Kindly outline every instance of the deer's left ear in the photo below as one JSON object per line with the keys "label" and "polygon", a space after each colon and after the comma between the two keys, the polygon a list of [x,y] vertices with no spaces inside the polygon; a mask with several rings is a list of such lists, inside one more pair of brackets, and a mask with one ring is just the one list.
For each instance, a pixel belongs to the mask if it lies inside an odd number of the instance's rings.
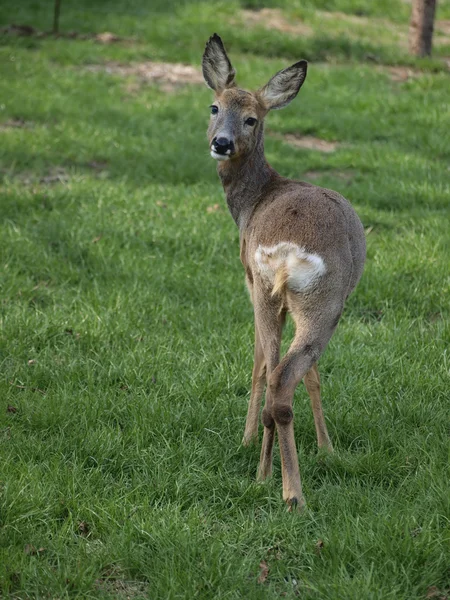
{"label": "deer's left ear", "polygon": [[306,79],[307,69],[307,62],[303,60],[279,72],[270,79],[270,81],[258,92],[267,109],[279,109],[290,103],[296,96],[301,86]]}
{"label": "deer's left ear", "polygon": [[207,42],[202,61],[202,66],[203,74],[206,84],[212,89],[218,93],[222,92],[225,88],[234,86],[235,71],[230,62],[221,39],[216,33]]}

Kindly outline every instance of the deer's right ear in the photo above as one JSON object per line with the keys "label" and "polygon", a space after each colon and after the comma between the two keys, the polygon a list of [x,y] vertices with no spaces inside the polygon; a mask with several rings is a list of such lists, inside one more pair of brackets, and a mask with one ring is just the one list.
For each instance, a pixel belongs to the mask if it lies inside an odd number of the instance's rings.
{"label": "deer's right ear", "polygon": [[225,88],[234,86],[235,71],[230,62],[227,55],[221,39],[216,33],[207,42],[202,61],[202,69],[204,78],[206,83],[210,88],[218,93],[222,92]]}

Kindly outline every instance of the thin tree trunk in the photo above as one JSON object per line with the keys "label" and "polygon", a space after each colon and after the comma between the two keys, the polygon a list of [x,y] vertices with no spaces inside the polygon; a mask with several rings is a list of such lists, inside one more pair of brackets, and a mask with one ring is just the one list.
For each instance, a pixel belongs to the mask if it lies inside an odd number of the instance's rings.
{"label": "thin tree trunk", "polygon": [[410,24],[409,41],[409,45],[410,51],[413,55],[421,57],[431,55],[435,12],[437,0],[413,0],[412,5],[412,11]]}
{"label": "thin tree trunk", "polygon": [[61,0],[55,0],[54,9],[53,31],[54,34],[57,34],[59,31],[59,20],[60,10]]}

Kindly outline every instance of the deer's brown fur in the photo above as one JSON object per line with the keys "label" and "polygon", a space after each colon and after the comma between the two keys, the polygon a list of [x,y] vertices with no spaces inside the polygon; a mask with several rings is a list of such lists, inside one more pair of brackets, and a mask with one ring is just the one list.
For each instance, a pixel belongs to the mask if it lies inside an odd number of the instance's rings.
{"label": "deer's brown fur", "polygon": [[[365,260],[365,238],[362,224],[350,204],[339,193],[303,182],[282,177],[269,166],[264,157],[263,121],[269,110],[285,106],[296,96],[306,76],[306,62],[302,61],[276,74],[265,87],[254,93],[239,89],[234,82],[235,72],[216,33],[207,43],[203,59],[203,70],[206,82],[215,92],[213,111],[208,131],[208,137],[212,156],[218,160],[218,173],[222,182],[230,211],[240,231],[240,255],[254,308],[255,320],[255,351],[251,393],[243,442],[247,444],[257,438],[261,400],[267,383],[266,400],[262,415],[264,430],[258,476],[262,480],[271,473],[273,442],[277,430],[282,462],[283,496],[290,508],[304,505],[295,443],[292,405],[295,388],[302,379],[310,396],[319,446],[332,449],[322,411],[319,374],[316,363],[329,341],[342,313],[345,301],[361,277]],[[292,315],[296,329],[295,337],[286,355],[280,360],[281,337],[287,311]]]}

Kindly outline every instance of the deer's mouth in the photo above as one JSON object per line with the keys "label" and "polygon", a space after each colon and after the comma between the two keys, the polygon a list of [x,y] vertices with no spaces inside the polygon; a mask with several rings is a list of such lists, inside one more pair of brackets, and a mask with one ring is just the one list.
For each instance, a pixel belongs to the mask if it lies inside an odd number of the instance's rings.
{"label": "deer's mouth", "polygon": [[229,152],[229,154],[225,154],[217,153],[211,146],[211,150],[210,153],[211,157],[218,161],[225,161],[230,160],[231,156],[231,151],[227,151]]}
{"label": "deer's mouth", "polygon": [[233,140],[223,136],[219,136],[213,138],[210,144],[210,152],[212,157],[216,160],[222,161],[229,160],[235,153],[235,146]]}

